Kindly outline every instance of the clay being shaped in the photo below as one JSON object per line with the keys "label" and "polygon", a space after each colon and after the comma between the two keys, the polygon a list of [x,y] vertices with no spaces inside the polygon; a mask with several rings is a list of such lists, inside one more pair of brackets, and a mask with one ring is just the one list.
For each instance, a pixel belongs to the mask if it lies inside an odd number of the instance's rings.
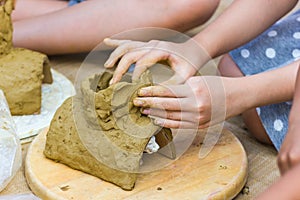
{"label": "clay being shaped", "polygon": [[11,18],[11,13],[14,7],[14,0],[0,0],[0,89],[2,89],[6,97],[12,115],[23,115],[40,113],[41,103],[41,88],[42,82],[47,83],[52,83],[52,76],[50,70],[50,66],[48,58],[44,54],[21,48],[14,48],[12,44],[12,34],[13,30]]}
{"label": "clay being shaped", "polygon": [[132,102],[133,98],[137,95],[137,90],[151,84],[150,74],[145,73],[139,81],[134,83],[122,82],[109,86],[109,81],[113,75],[104,71],[102,75],[98,74],[82,83],[80,97],[75,97],[67,99],[57,111],[53,118],[48,133],[44,153],[46,157],[95,176],[119,186],[125,190],[132,190],[136,181],[141,159],[145,148],[152,135],[156,135],[161,140],[157,142],[161,147],[167,145],[172,139],[172,134],[170,130],[154,125],[150,118],[140,113],[140,109],[134,106]]}

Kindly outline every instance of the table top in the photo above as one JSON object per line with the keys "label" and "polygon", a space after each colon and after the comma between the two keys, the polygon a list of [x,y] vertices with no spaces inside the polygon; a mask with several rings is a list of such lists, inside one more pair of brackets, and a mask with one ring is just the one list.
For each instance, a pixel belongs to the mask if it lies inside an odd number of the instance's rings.
{"label": "table top", "polygon": [[[43,199],[55,200],[60,199],[132,199],[176,199],[180,200],[189,199],[212,199],[216,200],[227,199],[231,199],[238,194],[245,184],[248,172],[248,166],[247,157],[244,149],[239,140],[228,130],[224,129],[221,134],[216,129],[216,132],[209,132],[205,129],[198,132],[199,141],[192,143],[185,152],[175,160],[168,159],[158,154],[153,154],[149,155],[148,159],[154,158],[156,163],[167,159],[168,164],[160,169],[139,173],[137,179],[134,189],[131,191],[125,191],[115,185],[85,173],[71,168],[63,164],[55,162],[45,157],[43,153],[45,146],[47,129],[44,129],[34,140],[29,148],[25,164],[25,172],[27,180],[34,193]],[[202,141],[206,134],[221,136],[208,155],[203,158],[199,158],[199,153],[205,146]],[[182,143],[191,139],[194,134],[184,133],[174,138],[175,146],[182,146]]]}

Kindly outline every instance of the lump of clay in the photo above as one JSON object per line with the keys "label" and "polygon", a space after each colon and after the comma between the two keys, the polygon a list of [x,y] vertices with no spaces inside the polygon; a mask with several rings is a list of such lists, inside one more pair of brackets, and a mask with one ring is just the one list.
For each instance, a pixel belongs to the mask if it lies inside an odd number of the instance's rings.
{"label": "lump of clay", "polygon": [[13,31],[11,19],[11,13],[13,9],[13,0],[0,0],[0,89],[2,89],[6,97],[12,115],[23,115],[40,113],[41,103],[41,88],[42,82],[47,83],[52,83],[52,77],[51,75],[49,61],[46,55],[36,52],[21,48],[13,48],[12,43],[12,33]]}
{"label": "lump of clay", "polygon": [[139,108],[134,106],[132,102],[133,98],[137,95],[137,90],[151,84],[150,77],[148,73],[143,74],[141,80],[135,83],[122,82],[109,86],[109,81],[113,75],[109,73],[105,72],[101,75],[97,75],[83,82],[80,96],[67,99],[57,111],[52,120],[47,136],[46,144],[44,152],[45,156],[58,162],[63,163],[71,167],[96,176],[104,180],[115,184],[126,190],[132,190],[135,183],[143,152],[152,135],[157,134],[156,136],[163,135],[162,139],[159,143],[160,146],[168,144],[172,139],[172,135],[170,130],[154,125],[151,119],[141,114]]}

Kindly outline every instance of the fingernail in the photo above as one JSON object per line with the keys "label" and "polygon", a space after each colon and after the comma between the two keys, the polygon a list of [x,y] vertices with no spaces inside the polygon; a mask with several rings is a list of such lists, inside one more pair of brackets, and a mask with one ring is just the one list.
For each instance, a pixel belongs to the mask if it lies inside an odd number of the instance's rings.
{"label": "fingernail", "polygon": [[163,125],[163,121],[159,119],[155,119],[154,122],[154,124],[161,126]]}
{"label": "fingernail", "polygon": [[139,97],[140,96],[144,96],[148,94],[148,90],[145,88],[141,88],[138,92]]}
{"label": "fingernail", "polygon": [[143,114],[148,115],[150,114],[150,110],[148,109],[143,109],[142,112]]}
{"label": "fingernail", "polygon": [[139,106],[145,105],[144,104],[145,102],[144,101],[139,99],[136,99],[132,102],[134,102],[134,105]]}
{"label": "fingernail", "polygon": [[109,66],[109,62],[107,60],[104,64],[104,67],[108,67]]}
{"label": "fingernail", "polygon": [[109,82],[109,85],[112,85],[114,80],[112,78]]}

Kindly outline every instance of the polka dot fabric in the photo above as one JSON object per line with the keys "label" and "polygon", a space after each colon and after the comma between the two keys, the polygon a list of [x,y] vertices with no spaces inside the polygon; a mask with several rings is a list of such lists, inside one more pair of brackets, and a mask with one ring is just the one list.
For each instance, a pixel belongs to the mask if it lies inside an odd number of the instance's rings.
{"label": "polka dot fabric", "polygon": [[69,0],[68,6],[72,6],[82,2],[85,0]]}
{"label": "polka dot fabric", "polygon": [[[253,40],[246,44],[230,52],[230,55],[234,61],[238,66],[245,76],[247,76],[275,69],[286,65],[296,60],[300,59],[300,10],[299,10],[289,16],[280,20],[259,36]],[[256,109],[261,121],[276,149],[279,150],[286,133],[288,125],[288,116],[291,108],[292,102],[283,102],[283,103],[265,106]]]}
{"label": "polka dot fabric", "polygon": [[283,103],[275,104],[261,107],[256,109],[262,123],[270,139],[278,151],[280,148],[288,128],[288,120],[289,112],[291,108],[291,104],[286,104],[284,101]]}

